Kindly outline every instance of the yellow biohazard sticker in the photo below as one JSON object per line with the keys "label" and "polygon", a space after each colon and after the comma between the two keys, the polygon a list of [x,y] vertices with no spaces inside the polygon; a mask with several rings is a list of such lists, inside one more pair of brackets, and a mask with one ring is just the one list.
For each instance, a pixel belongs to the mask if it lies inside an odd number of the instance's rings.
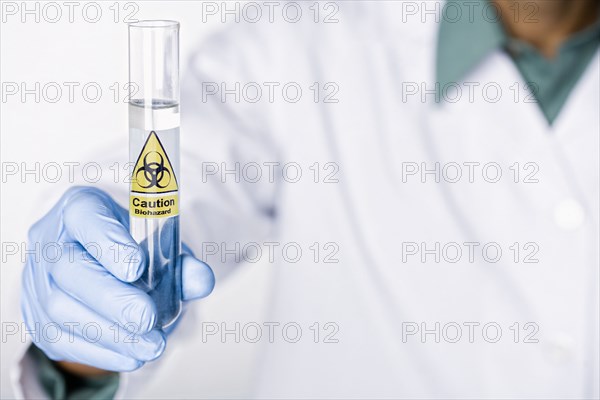
{"label": "yellow biohazard sticker", "polygon": [[153,130],[149,135],[135,164],[133,171],[131,191],[137,193],[154,194],[174,192],[178,190],[178,186],[176,176],[165,150],[156,134]]}
{"label": "yellow biohazard sticker", "polygon": [[178,203],[178,184],[173,167],[165,150],[156,133],[151,131],[139,155],[132,172],[130,202],[130,215],[145,218],[163,218],[178,215],[179,210]]}

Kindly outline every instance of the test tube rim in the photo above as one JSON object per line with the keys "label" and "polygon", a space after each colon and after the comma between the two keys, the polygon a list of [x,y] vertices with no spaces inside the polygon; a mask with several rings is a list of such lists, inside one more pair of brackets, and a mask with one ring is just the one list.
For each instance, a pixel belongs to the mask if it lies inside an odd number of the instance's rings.
{"label": "test tube rim", "polygon": [[141,21],[132,22],[128,24],[129,28],[135,28],[135,29],[139,28],[144,29],[144,28],[157,29],[168,29],[179,28],[180,23],[178,21],[170,20],[139,20]]}

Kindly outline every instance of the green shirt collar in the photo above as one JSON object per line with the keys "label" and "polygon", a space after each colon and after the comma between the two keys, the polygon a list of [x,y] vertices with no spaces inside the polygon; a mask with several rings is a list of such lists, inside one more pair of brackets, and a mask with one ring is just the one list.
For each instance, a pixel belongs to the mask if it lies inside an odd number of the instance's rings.
{"label": "green shirt collar", "polygon": [[[459,82],[490,53],[507,44],[507,37],[493,6],[486,0],[479,0],[479,4],[469,1],[469,8],[464,1],[451,1],[446,2],[444,16],[440,27],[436,63],[436,72],[437,80],[442,88],[449,83]],[[453,19],[459,9],[462,16]]]}

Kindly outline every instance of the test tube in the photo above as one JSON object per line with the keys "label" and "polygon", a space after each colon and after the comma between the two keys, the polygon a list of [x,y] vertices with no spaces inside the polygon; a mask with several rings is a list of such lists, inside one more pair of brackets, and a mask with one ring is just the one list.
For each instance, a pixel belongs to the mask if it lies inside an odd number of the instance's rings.
{"label": "test tube", "polygon": [[181,311],[181,282],[179,212],[180,143],[179,134],[180,121],[179,112],[179,23],[175,21],[148,20],[129,24],[129,151],[132,168],[129,205],[130,233],[145,253],[146,268],[141,278],[133,284],[146,291],[155,302],[157,309],[157,326],[164,329],[176,320]]}

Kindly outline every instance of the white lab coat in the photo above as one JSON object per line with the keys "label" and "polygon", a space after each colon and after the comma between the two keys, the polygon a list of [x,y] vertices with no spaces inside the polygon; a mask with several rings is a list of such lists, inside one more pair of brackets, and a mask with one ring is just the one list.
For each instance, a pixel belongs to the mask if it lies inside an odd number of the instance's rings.
{"label": "white lab coat", "polygon": [[[190,73],[182,83],[182,151],[190,157],[182,159],[183,238],[200,254],[202,241],[299,243],[306,254],[299,263],[269,262],[268,307],[258,321],[297,322],[305,334],[298,343],[260,341],[250,396],[274,398],[598,398],[598,358],[599,274],[598,241],[599,169],[599,58],[596,54],[553,126],[549,126],[536,104],[514,99],[513,84],[525,85],[509,56],[497,50],[466,77],[465,82],[495,83],[504,91],[498,102],[486,101],[478,88],[472,101],[464,94],[459,101],[436,105],[431,94],[402,97],[408,81],[433,89],[438,24],[431,15],[422,24],[419,17],[400,22],[401,2],[342,3],[338,24],[316,24],[307,19],[299,23],[237,24],[205,42],[190,62]],[[130,383],[119,394],[125,398],[159,396],[202,397],[201,379],[168,358],[129,375]],[[233,162],[298,162],[307,178],[295,183],[239,182],[202,181],[201,162],[226,162],[230,169]],[[224,104],[216,95],[202,101],[202,82],[233,83],[298,82],[305,91],[299,103],[290,103],[283,100],[235,103],[232,94]],[[426,243],[428,248],[454,243],[479,242],[473,262],[468,262],[465,251],[457,263],[403,254],[402,242]],[[402,178],[408,162],[431,167],[438,161],[452,179],[451,163],[462,165],[463,178],[458,183],[434,182],[430,173],[423,184],[419,175]],[[428,327],[462,325],[463,338],[451,344],[451,329],[436,343],[434,334],[410,336],[403,342],[402,330],[411,322]],[[486,182],[476,168],[473,183],[467,181],[465,162],[498,163],[503,175],[497,183]],[[308,249],[312,243],[336,243],[338,263],[314,263]],[[338,343],[314,343],[309,327],[314,323],[336,322]],[[316,162],[338,164],[337,183],[314,183],[309,166]],[[312,83],[336,82],[338,103],[313,102]],[[170,340],[168,349],[193,360],[198,334]],[[486,322],[502,327],[502,338],[495,344],[483,340],[480,329]],[[482,245],[496,242],[503,252],[499,263],[486,262],[481,255]],[[523,169],[524,163],[535,163],[537,183],[522,182],[532,169]],[[230,270],[215,257],[209,259],[219,278]],[[471,344],[464,323],[480,323]],[[202,315],[183,323],[199,333]],[[522,343],[533,328],[535,322],[537,343]],[[513,163],[520,162],[520,183],[514,183]],[[521,261],[537,247],[536,264]],[[148,390],[147,369],[160,384]],[[510,247],[516,242],[520,245],[518,264]],[[518,344],[510,327],[520,323]],[[186,392],[173,382],[186,382]]]}

